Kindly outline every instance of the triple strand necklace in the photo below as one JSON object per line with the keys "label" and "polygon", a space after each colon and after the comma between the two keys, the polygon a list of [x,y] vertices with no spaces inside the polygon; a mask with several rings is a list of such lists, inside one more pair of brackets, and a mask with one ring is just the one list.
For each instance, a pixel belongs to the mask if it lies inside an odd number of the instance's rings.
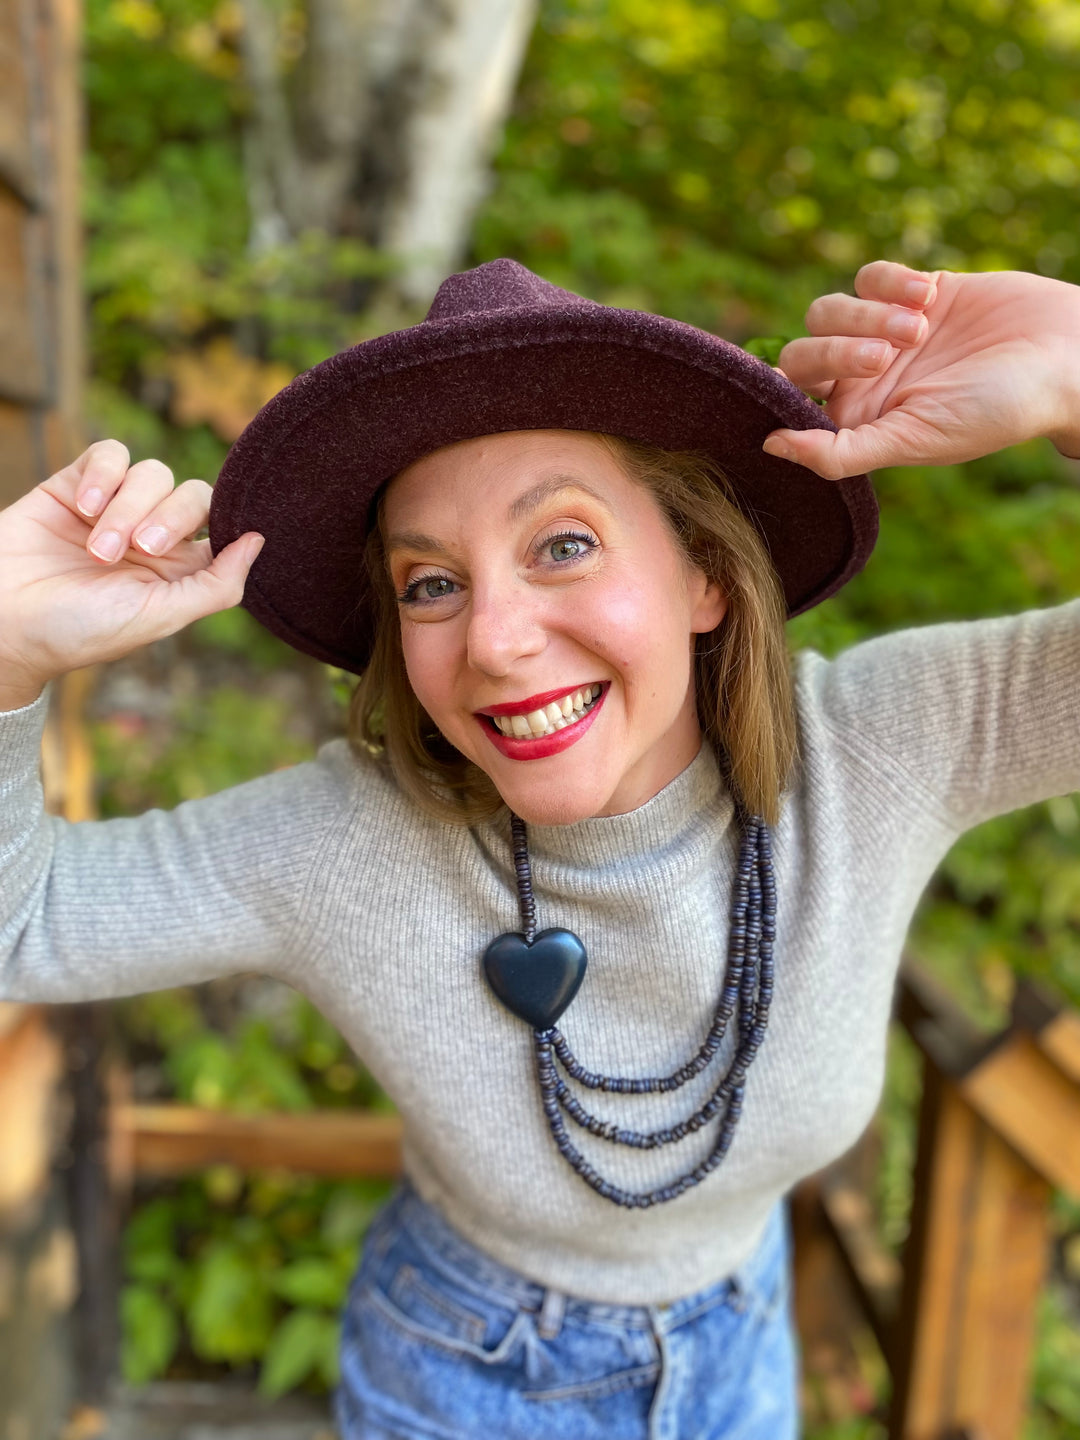
{"label": "triple strand necklace", "polygon": [[[725,1159],[741,1113],[746,1074],[764,1038],[772,995],[776,897],[770,833],[763,819],[740,812],[741,846],[733,893],[726,974],[709,1031],[695,1056],[667,1077],[615,1077],[593,1072],[581,1065],[556,1023],[580,988],[588,962],[585,948],[577,934],[559,927],[538,932],[525,822],[511,814],[514,860],[522,931],[502,934],[488,945],[482,961],[486,980],[499,1000],[532,1028],[541,1101],[556,1146],[574,1171],[603,1198],[626,1208],[642,1209],[674,1199],[706,1178]],[[732,1063],[704,1105],[678,1124],[647,1132],[623,1128],[588,1111],[570,1091],[557,1066],[586,1089],[616,1094],[667,1093],[678,1089],[708,1068],[720,1048],[733,1015],[737,1017],[738,1042]],[[563,1112],[578,1126],[605,1141],[639,1149],[653,1149],[678,1142],[720,1116],[720,1125],[713,1149],[701,1163],[668,1184],[646,1192],[628,1192],[603,1177],[571,1142]]]}

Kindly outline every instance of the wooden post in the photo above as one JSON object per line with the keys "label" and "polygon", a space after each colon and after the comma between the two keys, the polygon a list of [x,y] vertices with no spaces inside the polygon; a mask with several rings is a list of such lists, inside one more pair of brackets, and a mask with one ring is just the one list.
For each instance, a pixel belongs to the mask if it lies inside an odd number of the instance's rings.
{"label": "wooden post", "polygon": [[904,1257],[904,1281],[893,1359],[894,1393],[889,1428],[890,1440],[940,1440],[943,1435],[966,1431],[993,1440],[1014,1440],[1020,1431],[1028,1385],[1036,1306],[1046,1267],[1050,1186],[974,1109],[958,1083],[929,1059],[925,1073],[911,1229]]}

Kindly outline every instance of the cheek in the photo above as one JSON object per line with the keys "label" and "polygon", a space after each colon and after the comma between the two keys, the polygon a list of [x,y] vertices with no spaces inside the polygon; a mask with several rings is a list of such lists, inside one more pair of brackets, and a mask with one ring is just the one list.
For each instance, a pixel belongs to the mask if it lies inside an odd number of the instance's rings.
{"label": "cheek", "polygon": [[689,620],[683,617],[684,606],[674,601],[671,589],[658,587],[652,594],[637,588],[624,587],[606,596],[602,608],[595,616],[595,651],[616,668],[628,690],[650,695],[660,692],[677,695],[680,702],[690,674]]}
{"label": "cheek", "polygon": [[436,627],[403,625],[401,635],[401,642],[407,677],[413,691],[426,711],[437,721],[440,710],[448,704],[450,692],[450,678],[445,645],[440,645],[433,633]]}

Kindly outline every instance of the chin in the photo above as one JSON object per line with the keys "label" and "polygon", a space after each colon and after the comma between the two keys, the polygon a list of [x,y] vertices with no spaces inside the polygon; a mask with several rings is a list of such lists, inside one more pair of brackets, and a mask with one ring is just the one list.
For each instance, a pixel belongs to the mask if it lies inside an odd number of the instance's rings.
{"label": "chin", "polygon": [[579,799],[555,797],[536,797],[516,803],[510,798],[504,797],[506,804],[528,824],[550,826],[570,825],[596,816],[603,807],[600,803],[594,805],[582,804]]}
{"label": "chin", "polygon": [[559,826],[572,824],[595,817],[603,812],[610,797],[606,793],[600,794],[593,789],[586,793],[579,786],[533,784],[507,787],[503,789],[495,782],[503,799],[510,809],[528,824]]}

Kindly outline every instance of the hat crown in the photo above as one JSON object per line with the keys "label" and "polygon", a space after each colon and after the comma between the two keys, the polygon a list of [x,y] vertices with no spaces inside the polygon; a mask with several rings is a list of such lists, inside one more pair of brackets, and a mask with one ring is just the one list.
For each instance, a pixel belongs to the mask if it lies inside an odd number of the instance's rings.
{"label": "hat crown", "polygon": [[426,317],[427,321],[439,321],[467,315],[525,308],[563,308],[569,305],[585,308],[599,308],[595,303],[542,279],[519,262],[506,258],[500,258],[448,277],[439,288]]}

